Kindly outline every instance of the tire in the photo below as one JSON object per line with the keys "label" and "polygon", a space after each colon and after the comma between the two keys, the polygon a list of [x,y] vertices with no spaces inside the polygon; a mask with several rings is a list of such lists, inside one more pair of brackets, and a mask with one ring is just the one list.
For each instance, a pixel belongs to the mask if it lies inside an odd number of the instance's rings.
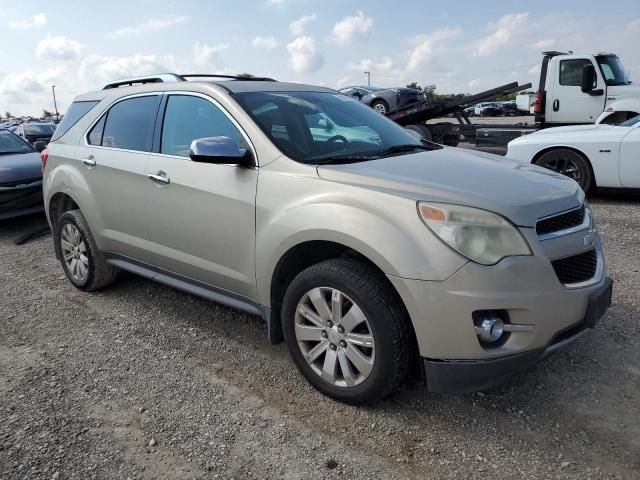
{"label": "tire", "polygon": [[[85,291],[93,291],[108,286],[116,279],[117,269],[106,262],[100,253],[88,226],[80,210],[66,211],[58,218],[54,235],[55,247],[64,271],[67,277],[75,287]],[[77,243],[77,249],[70,249],[74,244],[74,238]]]}
{"label": "tire", "polygon": [[537,165],[549,169],[573,179],[578,183],[585,193],[589,193],[594,185],[594,176],[589,161],[581,154],[573,150],[561,148],[555,149],[545,153],[533,162]]}
{"label": "tire", "polygon": [[[282,318],[285,341],[296,366],[307,380],[324,395],[349,404],[360,404],[373,402],[386,396],[405,381],[410,371],[411,361],[415,359],[417,349],[408,315],[383,275],[367,265],[355,260],[333,259],[309,267],[295,277],[289,286],[284,297]],[[332,307],[335,291],[341,300],[342,317]],[[304,335],[311,335],[313,340],[305,341],[299,332],[304,330]],[[305,355],[316,359],[309,362],[305,359]],[[325,308],[316,308],[315,304],[320,304]],[[328,319],[337,321],[332,326]],[[353,345],[352,340],[361,346]],[[340,336],[340,327],[344,333]],[[326,377],[322,377],[324,369]]]}
{"label": "tire", "polygon": [[[443,141],[441,142],[445,145],[453,147],[457,147],[458,146],[460,141],[459,136],[459,135],[448,134],[443,136]],[[451,122],[439,122],[435,125],[444,125],[451,126],[454,124]]]}
{"label": "tire", "polygon": [[389,106],[388,104],[385,100],[379,99],[374,101],[371,104],[371,108],[383,115],[386,115],[389,111]]}
{"label": "tire", "polygon": [[417,125],[409,125],[404,128],[406,129],[415,132],[416,132],[425,140],[433,142],[433,138],[430,129],[425,125],[419,124],[415,124]]}

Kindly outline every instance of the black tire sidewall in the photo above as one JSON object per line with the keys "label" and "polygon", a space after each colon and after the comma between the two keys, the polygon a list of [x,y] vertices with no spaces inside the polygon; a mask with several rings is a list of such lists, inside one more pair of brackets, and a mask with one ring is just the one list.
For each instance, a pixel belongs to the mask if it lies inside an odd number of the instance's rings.
{"label": "black tire sidewall", "polygon": [[[328,270],[323,270],[316,265],[310,269],[305,270],[292,281],[284,297],[282,314],[283,332],[288,349],[294,361],[305,378],[320,392],[331,397],[347,403],[364,403],[375,400],[383,396],[380,392],[385,392],[392,375],[390,353],[394,347],[394,336],[392,331],[385,327],[385,321],[393,320],[383,312],[371,307],[377,303],[376,299],[368,298],[356,289],[342,277]],[[325,287],[338,289],[352,299],[363,312],[367,319],[376,344],[374,366],[372,372],[364,382],[354,387],[336,387],[322,380],[307,363],[297,343],[294,331],[295,314],[298,303],[304,294],[317,287]]]}

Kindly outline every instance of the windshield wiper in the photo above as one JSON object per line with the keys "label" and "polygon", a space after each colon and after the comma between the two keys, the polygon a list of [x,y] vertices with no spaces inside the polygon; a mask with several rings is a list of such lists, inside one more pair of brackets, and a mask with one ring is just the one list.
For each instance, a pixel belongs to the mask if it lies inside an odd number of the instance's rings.
{"label": "windshield wiper", "polygon": [[0,152],[0,155],[6,155],[23,154],[30,153],[35,150],[31,150],[33,151],[10,151]]}
{"label": "windshield wiper", "polygon": [[309,160],[307,163],[318,165],[331,164],[340,164],[355,163],[380,158],[380,156],[376,154],[376,155],[348,154],[344,154],[340,155],[334,155],[313,160]]}
{"label": "windshield wiper", "polygon": [[391,155],[391,154],[407,152],[418,150],[430,151],[438,148],[434,145],[412,144],[403,144],[399,145],[395,145],[385,150],[376,153],[376,155],[381,156]]}

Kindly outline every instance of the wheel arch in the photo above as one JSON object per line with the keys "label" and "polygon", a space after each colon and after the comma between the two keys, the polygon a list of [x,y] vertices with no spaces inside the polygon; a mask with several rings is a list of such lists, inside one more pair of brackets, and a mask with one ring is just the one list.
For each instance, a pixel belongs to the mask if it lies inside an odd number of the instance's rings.
{"label": "wheel arch", "polygon": [[535,153],[531,160],[531,164],[535,164],[540,157],[545,154],[552,151],[557,150],[569,150],[574,152],[583,157],[586,162],[589,169],[590,169],[593,180],[592,188],[597,187],[597,182],[594,171],[592,163],[589,157],[585,152],[578,148],[573,146],[565,145],[554,145],[552,146],[547,146]]}

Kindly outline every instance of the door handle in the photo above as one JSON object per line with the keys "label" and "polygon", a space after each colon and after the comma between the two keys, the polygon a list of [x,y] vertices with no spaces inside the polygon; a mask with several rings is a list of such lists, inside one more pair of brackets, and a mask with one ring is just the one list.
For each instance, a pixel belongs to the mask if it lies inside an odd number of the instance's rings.
{"label": "door handle", "polygon": [[82,159],[83,164],[88,167],[94,167],[96,166],[96,162],[93,156],[90,156],[87,158]]}
{"label": "door handle", "polygon": [[553,103],[553,111],[557,112],[558,110],[559,112],[559,99],[555,99]]}
{"label": "door handle", "polygon": [[166,185],[170,184],[170,178],[165,175],[167,174],[163,171],[160,171],[155,174],[148,174],[147,177],[151,180],[159,184]]}

